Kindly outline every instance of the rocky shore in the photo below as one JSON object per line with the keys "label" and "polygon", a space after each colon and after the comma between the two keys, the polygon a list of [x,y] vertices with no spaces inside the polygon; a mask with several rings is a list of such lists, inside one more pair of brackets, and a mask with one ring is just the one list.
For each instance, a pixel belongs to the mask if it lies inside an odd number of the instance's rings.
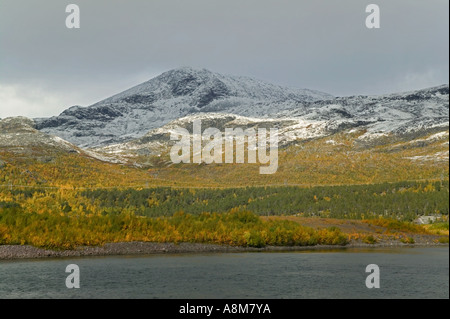
{"label": "rocky shore", "polygon": [[261,248],[226,246],[210,244],[190,243],[182,243],[178,244],[170,243],[136,242],[123,242],[119,243],[108,243],[103,246],[87,247],[80,247],[74,250],[51,250],[39,248],[27,245],[0,245],[0,260],[23,259],[71,257],[96,256],[143,255],[152,254],[179,253],[212,253],[217,252],[221,253],[232,252],[299,251],[306,250],[335,249],[362,248],[414,247],[435,246],[448,246],[448,244],[425,243],[411,244],[406,244],[398,242],[385,242],[377,244],[368,244],[353,242],[345,246],[269,246]]}

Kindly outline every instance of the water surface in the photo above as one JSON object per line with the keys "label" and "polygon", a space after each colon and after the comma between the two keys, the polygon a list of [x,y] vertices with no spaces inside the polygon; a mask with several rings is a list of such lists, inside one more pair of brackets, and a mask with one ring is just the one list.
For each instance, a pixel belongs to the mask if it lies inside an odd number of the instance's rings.
{"label": "water surface", "polygon": [[[146,256],[94,257],[5,261],[0,261],[0,298],[196,298],[341,298],[449,298],[449,247],[434,247],[432,248],[354,249],[319,251],[261,253],[184,254],[150,255]],[[66,278],[69,274],[64,271],[69,264],[77,264],[80,269],[81,289],[68,289],[65,285]],[[365,270],[368,264],[377,264],[380,268],[380,289],[368,289],[365,284],[367,274]]]}

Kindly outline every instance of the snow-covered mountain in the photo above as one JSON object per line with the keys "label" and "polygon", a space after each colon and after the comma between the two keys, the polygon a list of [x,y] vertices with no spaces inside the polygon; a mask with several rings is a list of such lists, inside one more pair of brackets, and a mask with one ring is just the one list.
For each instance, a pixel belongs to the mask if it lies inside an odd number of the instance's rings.
{"label": "snow-covered mountain", "polygon": [[300,103],[309,103],[314,101],[334,99],[331,95],[321,92],[304,89],[295,89],[283,87],[246,77],[222,75],[203,69],[181,68],[166,72],[146,82],[97,103],[88,107],[74,106],[64,111],[58,116],[47,118],[35,119],[38,129],[44,132],[58,136],[82,147],[102,146],[130,140],[142,136],[152,129],[160,127],[174,120],[193,113],[202,112],[211,112],[230,113],[248,116],[264,115],[268,116],[287,109],[291,109]]}
{"label": "snow-covered mountain", "polygon": [[253,112],[272,107],[278,111],[274,113],[260,114],[256,112],[259,116],[244,116],[246,112],[218,113],[212,112],[191,114],[173,121],[161,127],[153,129],[142,137],[123,143],[113,144],[96,150],[102,153],[113,154],[133,157],[137,155],[156,155],[171,145],[170,134],[175,128],[180,127],[192,132],[192,124],[194,120],[201,120],[203,129],[210,127],[214,127],[224,132],[225,128],[245,128],[254,127],[278,128],[280,146],[286,145],[292,142],[306,140],[328,136],[341,132],[358,133],[357,142],[362,145],[371,145],[381,138],[389,137],[388,143],[399,141],[410,141],[435,132],[445,132],[449,126],[449,85],[445,85],[437,87],[410,92],[377,96],[361,96],[343,97],[327,100],[308,102],[297,102],[287,101],[275,105],[269,102],[262,102],[254,105]]}
{"label": "snow-covered mountain", "polygon": [[340,97],[330,101],[319,101],[306,104],[296,108],[277,113],[277,118],[298,118],[308,121],[326,121],[328,130],[335,131],[351,127],[361,127],[367,130],[367,136],[376,136],[376,134],[404,134],[436,128],[449,128],[449,85],[441,85],[441,86],[401,93],[390,94],[378,96],[362,96]]}
{"label": "snow-covered mountain", "polygon": [[358,139],[366,142],[389,135],[417,137],[424,133],[442,131],[449,128],[449,86],[445,85],[409,92],[372,96],[334,97],[328,94],[311,90],[286,88],[246,77],[221,75],[204,69],[181,68],[166,72],[144,83],[88,107],[73,106],[55,117],[35,120],[37,129],[62,138],[83,148],[103,148],[108,153],[126,153],[127,149],[140,150],[145,153],[153,153],[150,149],[158,148],[159,143],[167,146],[170,130],[176,126],[187,127],[193,119],[200,118],[208,126],[220,128],[225,125],[232,127],[242,126],[247,127],[276,127],[280,129],[280,142],[284,145],[293,141],[325,136],[346,130],[356,130],[364,133]]}

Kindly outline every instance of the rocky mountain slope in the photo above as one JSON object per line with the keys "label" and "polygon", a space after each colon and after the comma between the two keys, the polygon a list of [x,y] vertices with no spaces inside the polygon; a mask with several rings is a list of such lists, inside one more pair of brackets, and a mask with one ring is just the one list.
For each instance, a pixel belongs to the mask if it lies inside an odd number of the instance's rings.
{"label": "rocky mountain slope", "polygon": [[0,161],[4,157],[3,162],[7,161],[12,163],[19,159],[24,160],[35,160],[42,163],[52,162],[57,157],[68,154],[79,155],[108,162],[117,163],[124,162],[115,157],[101,155],[87,149],[82,149],[75,145],[59,137],[42,132],[36,129],[36,123],[31,119],[24,117],[11,117],[0,120]]}
{"label": "rocky mountain slope", "polygon": [[307,103],[320,100],[332,99],[332,95],[312,90],[286,88],[250,78],[217,74],[204,69],[181,68],[166,72],[144,83],[88,107],[74,106],[62,112],[59,116],[36,119],[37,128],[44,132],[61,137],[81,147],[103,146],[126,141],[142,136],[152,129],[160,127],[171,121],[193,113],[202,112],[221,112],[252,116],[262,113],[266,115],[274,114],[280,111],[291,108],[298,103]]}
{"label": "rocky mountain slope", "polygon": [[330,101],[320,101],[307,104],[300,107],[278,113],[276,117],[283,118],[290,117],[302,119],[306,121],[326,121],[328,128],[338,130],[344,127],[365,127],[368,131],[368,137],[378,133],[383,134],[391,133],[400,134],[426,130],[436,127],[448,127],[449,115],[449,85],[441,86],[409,92],[390,94],[378,96],[362,96],[340,97]]}
{"label": "rocky mountain slope", "polygon": [[[154,148],[156,143],[165,144],[172,127],[179,126],[198,118],[208,122],[211,127],[223,126],[225,120],[229,126],[280,127],[280,141],[282,145],[293,141],[325,136],[345,130],[354,129],[365,133],[360,136],[361,141],[370,141],[387,136],[408,136],[412,138],[448,128],[449,108],[449,86],[445,85],[410,92],[389,94],[378,96],[366,96],[334,97],[325,93],[308,90],[286,88],[245,77],[227,76],[208,71],[189,68],[182,68],[166,72],[144,83],[88,107],[73,106],[57,116],[43,119],[35,119],[37,129],[62,138],[83,148],[105,148],[106,153],[146,147]],[[155,142],[150,146],[149,141]]]}
{"label": "rocky mountain slope", "polygon": [[0,148],[8,149],[9,151],[20,150],[24,150],[36,147],[41,147],[44,149],[53,149],[68,152],[72,152],[77,153],[81,150],[76,146],[64,140],[59,137],[50,135],[42,132],[36,129],[35,121],[25,117],[11,117],[0,120]]}
{"label": "rocky mountain slope", "polygon": [[192,114],[175,120],[161,127],[152,130],[142,137],[127,142],[110,145],[96,149],[100,152],[108,154],[125,155],[158,155],[171,145],[170,134],[175,128],[180,127],[192,132],[192,124],[194,120],[201,120],[202,128],[214,127],[224,132],[225,128],[276,127],[279,131],[279,145],[284,146],[293,143],[332,135],[338,133],[344,132],[356,134],[355,144],[361,146],[371,146],[401,142],[410,142],[437,133],[444,133],[448,130],[449,108],[448,101],[449,88],[448,85],[404,93],[377,96],[361,96],[343,97],[321,101],[296,103],[292,104],[290,109],[286,109],[275,114],[256,117],[251,117],[228,113],[219,113],[213,112]]}

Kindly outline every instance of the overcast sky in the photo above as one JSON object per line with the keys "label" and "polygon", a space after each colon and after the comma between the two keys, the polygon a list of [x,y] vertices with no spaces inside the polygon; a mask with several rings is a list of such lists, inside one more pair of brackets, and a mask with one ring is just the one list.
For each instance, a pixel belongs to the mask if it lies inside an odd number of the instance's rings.
{"label": "overcast sky", "polygon": [[[449,0],[339,0],[269,0],[68,0],[0,0],[0,118],[19,115],[34,117],[57,115],[65,109],[73,105],[87,106],[149,79],[165,71],[182,66],[205,68],[220,73],[249,76],[282,85],[320,90],[339,96],[359,94],[379,94],[418,89],[448,83],[449,71]],[[381,29],[366,29],[366,6],[371,3],[379,4],[381,12]],[[81,29],[67,29],[65,7],[71,3],[78,4],[81,12]]]}

